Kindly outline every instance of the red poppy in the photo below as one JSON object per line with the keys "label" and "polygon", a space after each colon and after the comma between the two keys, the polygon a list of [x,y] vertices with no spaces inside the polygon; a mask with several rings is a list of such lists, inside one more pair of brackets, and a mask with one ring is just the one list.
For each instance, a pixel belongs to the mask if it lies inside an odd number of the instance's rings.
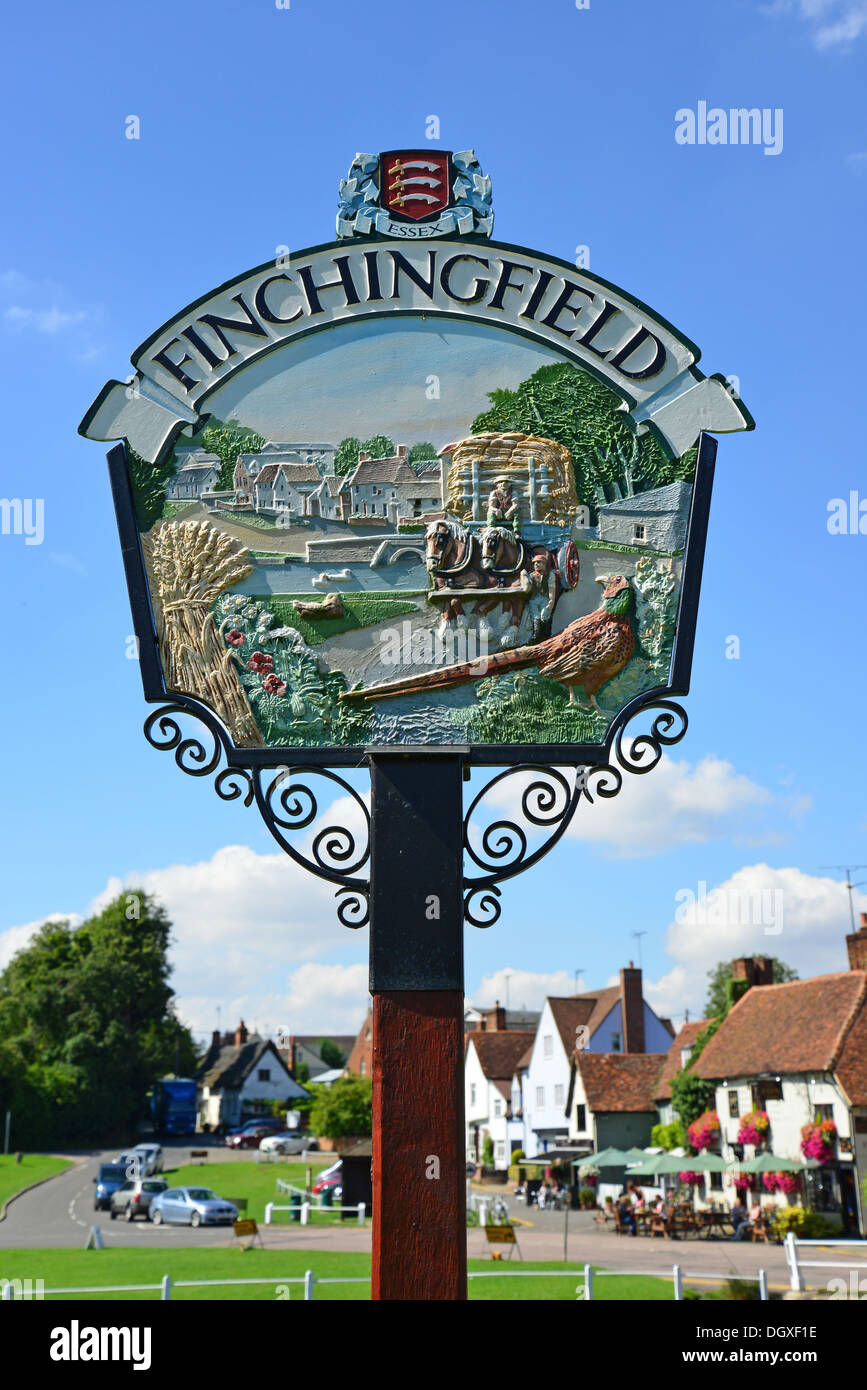
{"label": "red poppy", "polygon": [[269,693],[281,696],[285,694],[287,689],[287,684],[274,674],[265,677],[262,683],[265,690]]}
{"label": "red poppy", "polygon": [[254,651],[248,662],[248,668],[252,671],[258,674],[265,674],[273,670],[273,658],[260,651]]}
{"label": "red poppy", "polygon": [[230,645],[237,647],[243,644],[246,639],[243,633],[237,629],[233,629],[225,634],[226,640]]}

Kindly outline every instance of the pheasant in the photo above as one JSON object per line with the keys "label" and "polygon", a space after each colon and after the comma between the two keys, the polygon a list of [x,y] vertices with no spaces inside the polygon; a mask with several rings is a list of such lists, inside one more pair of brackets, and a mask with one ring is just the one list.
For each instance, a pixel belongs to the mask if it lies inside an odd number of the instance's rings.
{"label": "pheasant", "polygon": [[576,705],[575,687],[583,687],[590,705],[597,710],[596,692],[624,668],[634,651],[635,640],[631,617],[633,606],[633,591],[629,579],[619,576],[598,578],[596,582],[604,585],[601,604],[598,609],[574,621],[554,636],[538,644],[497,653],[474,662],[459,663],[415,676],[341,694],[341,700],[377,700],[420,691],[448,687],[535,665],[543,675],[568,687],[570,705]]}

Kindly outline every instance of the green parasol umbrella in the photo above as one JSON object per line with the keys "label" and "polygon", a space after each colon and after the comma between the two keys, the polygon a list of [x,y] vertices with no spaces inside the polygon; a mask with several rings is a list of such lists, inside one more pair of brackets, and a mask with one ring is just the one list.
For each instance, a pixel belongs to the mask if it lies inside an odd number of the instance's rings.
{"label": "green parasol umbrella", "polygon": [[719,1155],[708,1152],[703,1152],[696,1156],[682,1160],[682,1169],[686,1171],[709,1172],[718,1172],[729,1171],[730,1164]]}
{"label": "green parasol umbrella", "polygon": [[804,1171],[819,1165],[813,1161],[782,1158],[772,1154],[763,1153],[745,1161],[735,1161],[729,1166],[732,1171],[738,1171],[750,1174],[781,1171],[792,1172]]}
{"label": "green parasol umbrella", "polygon": [[644,1161],[627,1169],[627,1177],[652,1177],[668,1173],[678,1172],[685,1169],[689,1164],[689,1160],[677,1157],[667,1153],[645,1156]]}
{"label": "green parasol umbrella", "polygon": [[600,1152],[571,1160],[577,1166],[594,1165],[598,1167],[624,1167],[631,1161],[626,1152],[614,1147],[608,1147]]}

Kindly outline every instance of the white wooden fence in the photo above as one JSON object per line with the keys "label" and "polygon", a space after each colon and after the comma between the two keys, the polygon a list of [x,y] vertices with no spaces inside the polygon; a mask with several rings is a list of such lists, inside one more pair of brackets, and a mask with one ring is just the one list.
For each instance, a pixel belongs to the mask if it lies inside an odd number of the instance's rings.
{"label": "white wooden fence", "polygon": [[[801,1239],[792,1232],[788,1232],[785,1238],[784,1245],[790,1277],[790,1288],[795,1291],[804,1291],[805,1286],[801,1270],[808,1268],[845,1269],[856,1274],[855,1292],[853,1296],[858,1297],[859,1282],[857,1278],[857,1270],[863,1270],[867,1275],[867,1245],[863,1239],[841,1239],[831,1238]],[[860,1261],[849,1259],[816,1260],[804,1259],[800,1252],[805,1247],[813,1248],[820,1247],[833,1250],[853,1247],[861,1253],[862,1257]],[[867,1279],[863,1290],[867,1294]]]}

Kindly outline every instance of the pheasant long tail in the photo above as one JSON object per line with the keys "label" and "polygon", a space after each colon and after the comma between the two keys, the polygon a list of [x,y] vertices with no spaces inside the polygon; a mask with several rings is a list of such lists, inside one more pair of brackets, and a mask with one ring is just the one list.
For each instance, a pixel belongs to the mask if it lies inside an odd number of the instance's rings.
{"label": "pheasant long tail", "polygon": [[373,700],[386,699],[427,690],[446,688],[494,676],[505,671],[525,668],[537,664],[540,658],[540,646],[527,646],[508,651],[495,653],[472,662],[458,663],[431,671],[358,690],[343,692],[340,700]]}

